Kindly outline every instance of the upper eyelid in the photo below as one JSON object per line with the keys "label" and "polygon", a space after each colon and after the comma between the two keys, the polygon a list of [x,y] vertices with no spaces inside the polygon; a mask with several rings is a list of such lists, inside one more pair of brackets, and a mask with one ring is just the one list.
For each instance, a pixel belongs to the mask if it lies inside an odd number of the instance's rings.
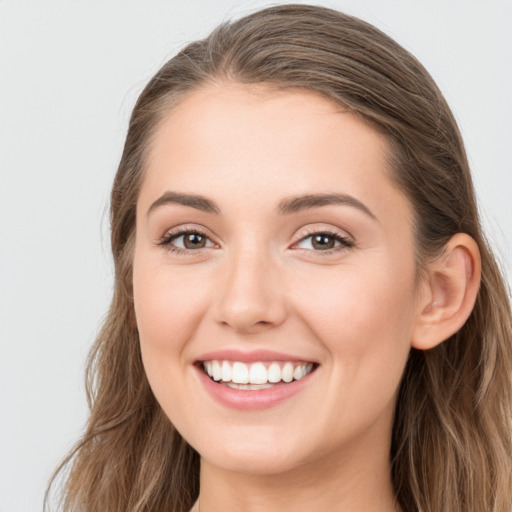
{"label": "upper eyelid", "polygon": [[186,225],[180,226],[166,230],[161,239],[171,238],[174,237],[178,237],[188,233],[197,233],[208,238],[213,242],[214,242],[215,237],[210,234],[210,231],[203,227],[198,227],[191,225]]}
{"label": "upper eyelid", "polygon": [[339,250],[354,247],[355,244],[353,240],[347,236],[331,231],[325,230],[323,231],[315,231],[299,238],[292,246],[293,247],[313,236],[319,234],[324,234],[330,237],[335,239],[339,244],[339,246],[328,249],[317,251],[310,249],[298,248],[294,250],[297,250],[307,251],[312,253],[321,255],[322,254],[326,255],[334,252],[338,252]]}
{"label": "upper eyelid", "polygon": [[315,228],[307,227],[300,231],[299,232],[298,239],[295,243],[300,241],[309,236],[312,236],[316,234],[327,234],[331,236],[335,236],[348,241],[354,242],[354,238],[348,231],[333,227],[321,227]]}
{"label": "upper eyelid", "polygon": [[[307,236],[324,233],[339,236],[343,238],[353,238],[346,230],[340,230],[344,233],[339,232],[339,228],[320,228],[322,227],[314,228],[307,227],[302,229],[304,230],[298,232],[299,240]],[[179,226],[166,230],[162,238],[192,232],[197,232],[210,238],[214,238],[206,228],[189,225],[182,226]]]}
{"label": "upper eyelid", "polygon": [[187,254],[191,255],[194,253],[199,253],[203,250],[209,250],[215,247],[208,246],[197,249],[189,249],[176,246],[172,242],[179,238],[191,233],[195,233],[208,239],[214,246],[218,244],[213,240],[211,236],[201,229],[188,227],[178,227],[171,230],[166,231],[164,235],[156,242],[156,245],[170,252],[175,252],[183,255]]}

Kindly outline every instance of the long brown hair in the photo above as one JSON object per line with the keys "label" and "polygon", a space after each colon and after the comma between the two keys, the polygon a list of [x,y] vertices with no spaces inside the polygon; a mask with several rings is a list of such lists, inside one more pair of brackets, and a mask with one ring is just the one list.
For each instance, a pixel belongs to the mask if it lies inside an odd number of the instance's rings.
{"label": "long brown hair", "polygon": [[502,277],[481,230],[469,167],[460,133],[450,109],[430,76],[417,60],[382,32],[359,19],[325,8],[302,5],[283,5],[262,10],[233,22],[221,24],[207,39],[191,43],[163,66],[147,85],[135,105],[111,197],[111,240],[115,266],[115,287],[111,308],[90,355],[87,373],[87,392],[91,413],[85,434],[57,471],[68,468],[62,500],[65,511],[98,512],[188,511],[198,494],[199,457],[174,428],[153,397],[142,365],[137,328],[134,318],[131,278],[137,200],[149,144],[161,118],[189,92],[212,81],[234,81],[245,84],[265,84],[273,88],[310,90],[341,104],[383,133],[389,142],[393,178],[414,206],[418,269],[440,252],[451,236],[462,231],[476,239],[482,256],[482,282],[473,313],[460,331],[434,349],[426,351],[411,350],[399,392],[393,432],[390,460],[397,501],[404,511],[439,512],[510,512],[512,501],[512,324],[509,298]]}

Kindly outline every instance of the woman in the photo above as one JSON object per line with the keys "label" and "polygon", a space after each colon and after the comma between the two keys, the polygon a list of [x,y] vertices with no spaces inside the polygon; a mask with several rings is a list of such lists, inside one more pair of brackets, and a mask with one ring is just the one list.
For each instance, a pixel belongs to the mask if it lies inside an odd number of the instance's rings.
{"label": "woman", "polygon": [[153,511],[238,510],[506,511],[512,504],[511,392],[512,332],[510,306],[502,278],[480,228],[469,169],[461,137],[448,106],[427,72],[413,57],[377,29],[357,19],[320,7],[290,5],[270,8],[217,28],[206,40],[190,44],[160,70],[144,89],[135,107],[111,198],[112,245],[117,275],[112,306],[90,358],[88,377],[91,414],[87,431],[66,462],[73,461],[63,497],[65,510]]}

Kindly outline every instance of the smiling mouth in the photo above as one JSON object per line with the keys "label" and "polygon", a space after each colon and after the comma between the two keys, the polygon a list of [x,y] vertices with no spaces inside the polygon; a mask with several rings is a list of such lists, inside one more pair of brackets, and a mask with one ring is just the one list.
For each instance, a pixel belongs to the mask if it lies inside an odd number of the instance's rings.
{"label": "smiling mouth", "polygon": [[219,384],[233,389],[246,390],[259,390],[266,389],[300,380],[315,370],[318,365],[310,362],[284,362],[280,361],[247,363],[238,361],[220,360],[201,361],[199,365],[202,370],[213,381]]}

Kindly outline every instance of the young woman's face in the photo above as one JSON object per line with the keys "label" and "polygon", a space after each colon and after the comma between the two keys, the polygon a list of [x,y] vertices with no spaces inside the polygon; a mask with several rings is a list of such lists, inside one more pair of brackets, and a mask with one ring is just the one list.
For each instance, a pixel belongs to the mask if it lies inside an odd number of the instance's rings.
{"label": "young woman's face", "polygon": [[315,94],[295,91],[273,92],[265,88],[226,84],[193,92],[168,114],[155,134],[138,204],[134,264],[135,310],[145,368],[155,396],[176,428],[210,465],[230,470],[266,474],[281,472],[328,457],[387,457],[396,394],[410,347],[411,335],[418,315],[411,207],[406,197],[392,183],[386,163],[386,143],[382,136],[356,117]]}

